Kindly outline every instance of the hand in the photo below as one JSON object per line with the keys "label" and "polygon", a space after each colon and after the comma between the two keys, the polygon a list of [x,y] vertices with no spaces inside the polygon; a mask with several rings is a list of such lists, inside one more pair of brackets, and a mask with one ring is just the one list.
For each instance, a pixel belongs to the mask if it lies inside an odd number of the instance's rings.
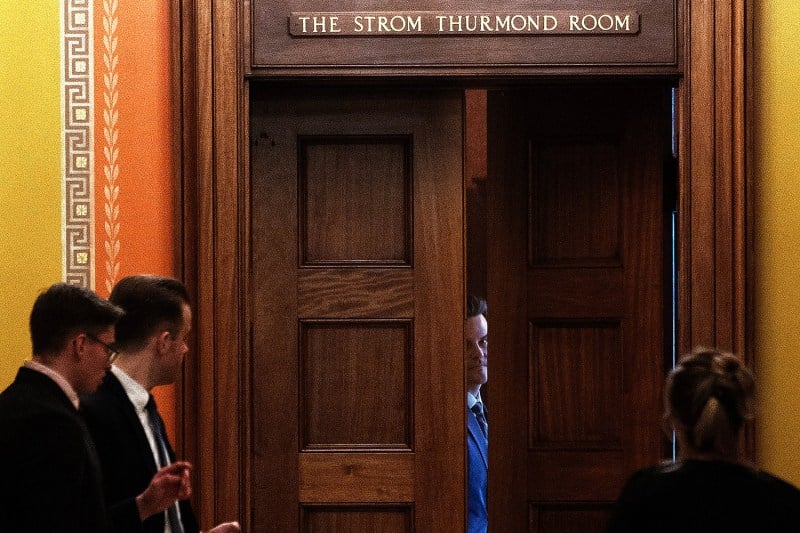
{"label": "hand", "polygon": [[191,464],[187,462],[181,462],[181,464],[184,464],[183,469],[181,483],[181,487],[178,493],[177,500],[186,500],[190,498],[192,493],[191,480],[190,473],[191,475]]}
{"label": "hand", "polygon": [[187,499],[191,494],[190,474],[192,466],[189,462],[179,461],[157,470],[146,490],[136,497],[136,503],[142,520],[165,510],[172,505],[179,499]]}
{"label": "hand", "polygon": [[213,528],[209,530],[205,533],[238,533],[241,531],[240,526],[238,522],[234,521],[235,522],[228,522],[220,524]]}

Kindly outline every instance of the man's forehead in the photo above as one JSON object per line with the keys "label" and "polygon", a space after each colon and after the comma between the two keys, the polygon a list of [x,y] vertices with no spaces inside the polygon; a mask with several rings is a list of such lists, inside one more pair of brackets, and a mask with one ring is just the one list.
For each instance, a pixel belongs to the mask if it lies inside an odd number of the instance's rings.
{"label": "man's forehead", "polygon": [[465,335],[469,336],[471,334],[478,334],[482,336],[486,334],[488,329],[488,323],[483,315],[478,315],[465,319]]}

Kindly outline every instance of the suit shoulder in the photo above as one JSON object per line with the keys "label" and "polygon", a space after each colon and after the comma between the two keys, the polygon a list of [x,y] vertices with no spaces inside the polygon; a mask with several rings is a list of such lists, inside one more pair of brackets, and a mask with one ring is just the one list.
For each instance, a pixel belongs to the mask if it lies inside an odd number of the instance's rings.
{"label": "suit shoulder", "polygon": [[124,397],[124,390],[118,380],[110,372],[104,379],[101,385],[95,392],[81,396],[81,410],[85,413],[105,413],[117,409],[122,395]]}

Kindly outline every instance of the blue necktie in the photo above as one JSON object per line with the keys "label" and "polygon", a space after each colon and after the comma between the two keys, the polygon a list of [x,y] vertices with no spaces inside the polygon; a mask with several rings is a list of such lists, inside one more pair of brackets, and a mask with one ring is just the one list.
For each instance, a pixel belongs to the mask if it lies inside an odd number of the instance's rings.
{"label": "blue necktie", "polygon": [[488,439],[488,425],[485,416],[483,406],[481,402],[476,402],[471,409],[475,415],[479,424],[481,430],[484,436],[484,437]]}
{"label": "blue necktie", "polygon": [[[159,468],[169,465],[171,462],[167,454],[166,437],[163,422],[157,409],[154,398],[151,394],[145,407],[148,415],[148,420],[154,439],[157,448]],[[166,519],[170,526],[172,533],[183,533],[183,527],[178,515],[177,502],[166,510]]]}

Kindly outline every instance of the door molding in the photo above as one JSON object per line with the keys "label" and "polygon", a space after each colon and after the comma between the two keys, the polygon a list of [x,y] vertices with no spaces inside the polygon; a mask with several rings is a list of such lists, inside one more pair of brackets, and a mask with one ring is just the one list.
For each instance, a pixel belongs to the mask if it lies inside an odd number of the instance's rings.
{"label": "door molding", "polygon": [[745,274],[752,273],[752,172],[748,166],[752,158],[752,33],[753,7],[744,0],[725,2],[707,1],[689,2],[686,33],[685,74],[679,86],[679,241],[682,245],[679,254],[680,273],[679,308],[679,346],[685,351],[697,344],[714,345],[741,355],[752,365],[752,279]]}
{"label": "door molding", "polygon": [[176,248],[182,251],[177,270],[181,272],[193,302],[196,323],[192,334],[193,358],[188,356],[179,388],[178,443],[184,457],[194,465],[193,500],[203,527],[237,519],[247,531],[248,472],[244,443],[249,441],[244,399],[249,398],[247,367],[247,335],[248,311],[246,306],[248,237],[245,222],[248,218],[247,93],[241,58],[242,27],[238,2],[214,2],[210,0],[172,0],[173,28],[173,83],[176,180],[180,185]]}
{"label": "door molding", "polygon": [[[211,0],[173,0],[173,71],[175,180],[181,202],[176,227],[179,270],[191,293],[196,315],[193,357],[188,358],[179,391],[178,444],[185,457],[195,465],[194,503],[205,526],[236,518],[247,528],[250,475],[245,446],[249,439],[246,414],[250,396],[247,298],[249,240],[248,91],[243,54],[248,45],[244,12],[247,2],[215,2]],[[678,81],[678,170],[679,240],[679,349],[684,352],[697,344],[712,345],[738,353],[753,366],[753,256],[752,97],[752,3],[745,0],[683,0],[685,12],[683,76]],[[748,437],[749,456],[755,456],[752,431]]]}

